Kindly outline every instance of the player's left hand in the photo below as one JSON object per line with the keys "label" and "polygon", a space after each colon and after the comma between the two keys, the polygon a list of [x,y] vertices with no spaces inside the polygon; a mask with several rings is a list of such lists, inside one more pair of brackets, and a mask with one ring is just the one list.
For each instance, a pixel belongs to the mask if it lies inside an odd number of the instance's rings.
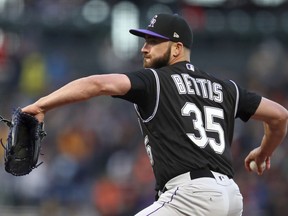
{"label": "player's left hand", "polygon": [[22,112],[27,113],[35,117],[39,122],[43,122],[44,120],[44,116],[45,116],[44,112],[41,111],[36,105],[32,104],[31,105],[24,107],[20,110],[22,110]]}

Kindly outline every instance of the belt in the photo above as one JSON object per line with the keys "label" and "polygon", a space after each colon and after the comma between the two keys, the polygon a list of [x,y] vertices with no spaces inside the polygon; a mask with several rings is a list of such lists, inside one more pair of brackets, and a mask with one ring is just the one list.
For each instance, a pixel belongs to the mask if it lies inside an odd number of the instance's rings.
{"label": "belt", "polygon": [[191,171],[190,172],[190,178],[191,180],[199,178],[207,177],[214,178],[214,176],[210,170],[208,169],[199,169]]}
{"label": "belt", "polygon": [[[188,179],[192,180],[200,178],[206,178],[204,177],[212,178],[216,179],[214,174],[208,168],[205,168],[201,169],[197,169],[193,170],[188,173],[182,174],[173,178],[167,182],[173,181],[177,179]],[[166,190],[167,192],[167,188],[165,186],[161,191],[163,194]],[[230,179],[233,177],[227,176]]]}
{"label": "belt", "polygon": [[[191,171],[190,172],[190,178],[191,180],[199,178],[208,177],[212,178],[216,178],[215,176],[215,172],[208,170],[210,169],[205,168],[203,169],[199,169]],[[229,175],[225,175],[230,179],[234,178],[233,177]],[[222,176],[223,175],[225,174],[222,174]],[[217,174],[220,174],[221,175],[220,173]]]}

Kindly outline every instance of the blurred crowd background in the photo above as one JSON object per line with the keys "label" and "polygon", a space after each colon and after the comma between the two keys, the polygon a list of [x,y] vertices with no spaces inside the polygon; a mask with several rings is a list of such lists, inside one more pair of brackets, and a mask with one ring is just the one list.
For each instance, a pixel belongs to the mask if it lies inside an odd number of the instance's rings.
{"label": "blurred crowd background", "polygon": [[[129,28],[145,27],[153,15],[160,12],[178,13],[187,19],[194,31],[194,40],[191,57],[192,62],[195,66],[225,79],[232,79],[242,86],[280,103],[288,108],[288,4],[286,0],[138,0],[131,1],[105,0],[0,0],[0,115],[9,118],[13,109],[27,105],[74,79],[94,74],[133,71],[142,67],[140,49],[143,41],[129,34]],[[40,161],[45,162],[30,174],[23,177],[15,177],[5,172],[3,154],[5,149],[0,148],[1,160],[0,166],[0,216],[18,216],[125,216],[132,215],[154,201],[154,179],[148,158],[146,154],[133,106],[127,102],[109,97],[100,97],[92,100],[56,109],[46,114],[45,125],[48,136],[44,139]],[[244,197],[244,216],[280,216],[288,214],[288,156],[287,138],[272,157],[272,169],[261,176],[247,172],[244,168],[244,159],[249,151],[260,143],[263,131],[262,125],[258,122],[249,122],[245,124],[237,119],[233,144],[233,165],[236,171],[235,180],[239,185]],[[0,125],[0,136],[5,144],[8,130],[4,125]]]}

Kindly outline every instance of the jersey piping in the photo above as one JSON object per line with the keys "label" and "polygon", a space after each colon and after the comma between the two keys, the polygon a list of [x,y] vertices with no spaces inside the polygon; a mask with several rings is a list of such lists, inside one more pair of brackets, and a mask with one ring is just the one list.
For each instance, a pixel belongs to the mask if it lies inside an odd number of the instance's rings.
{"label": "jersey piping", "polygon": [[138,108],[137,104],[134,104],[135,109],[137,114],[141,120],[142,122],[146,123],[152,120],[156,114],[156,113],[158,109],[159,102],[160,96],[160,83],[158,75],[155,70],[151,69],[150,69],[153,73],[155,77],[156,85],[156,101],[154,109],[152,115],[147,118],[148,119],[144,119],[142,118]]}
{"label": "jersey piping", "polygon": [[234,84],[236,91],[236,100],[234,113],[234,117],[236,117],[238,109],[239,99],[239,91],[237,86],[235,82],[231,80],[229,81],[232,82]]}

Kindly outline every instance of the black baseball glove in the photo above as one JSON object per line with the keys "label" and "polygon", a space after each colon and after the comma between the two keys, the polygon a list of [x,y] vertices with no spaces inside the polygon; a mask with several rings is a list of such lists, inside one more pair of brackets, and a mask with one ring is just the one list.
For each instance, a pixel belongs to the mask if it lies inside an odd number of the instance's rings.
{"label": "black baseball glove", "polygon": [[33,169],[38,167],[42,162],[38,164],[38,160],[40,152],[42,139],[47,134],[44,130],[44,124],[39,122],[35,117],[29,114],[22,112],[21,108],[17,108],[12,115],[12,121],[7,120],[0,116],[0,121],[6,123],[9,128],[9,134],[7,139],[7,143],[4,145],[1,139],[1,143],[5,150],[5,159],[4,157],[5,165],[5,170],[13,175],[18,176],[29,174]]}

